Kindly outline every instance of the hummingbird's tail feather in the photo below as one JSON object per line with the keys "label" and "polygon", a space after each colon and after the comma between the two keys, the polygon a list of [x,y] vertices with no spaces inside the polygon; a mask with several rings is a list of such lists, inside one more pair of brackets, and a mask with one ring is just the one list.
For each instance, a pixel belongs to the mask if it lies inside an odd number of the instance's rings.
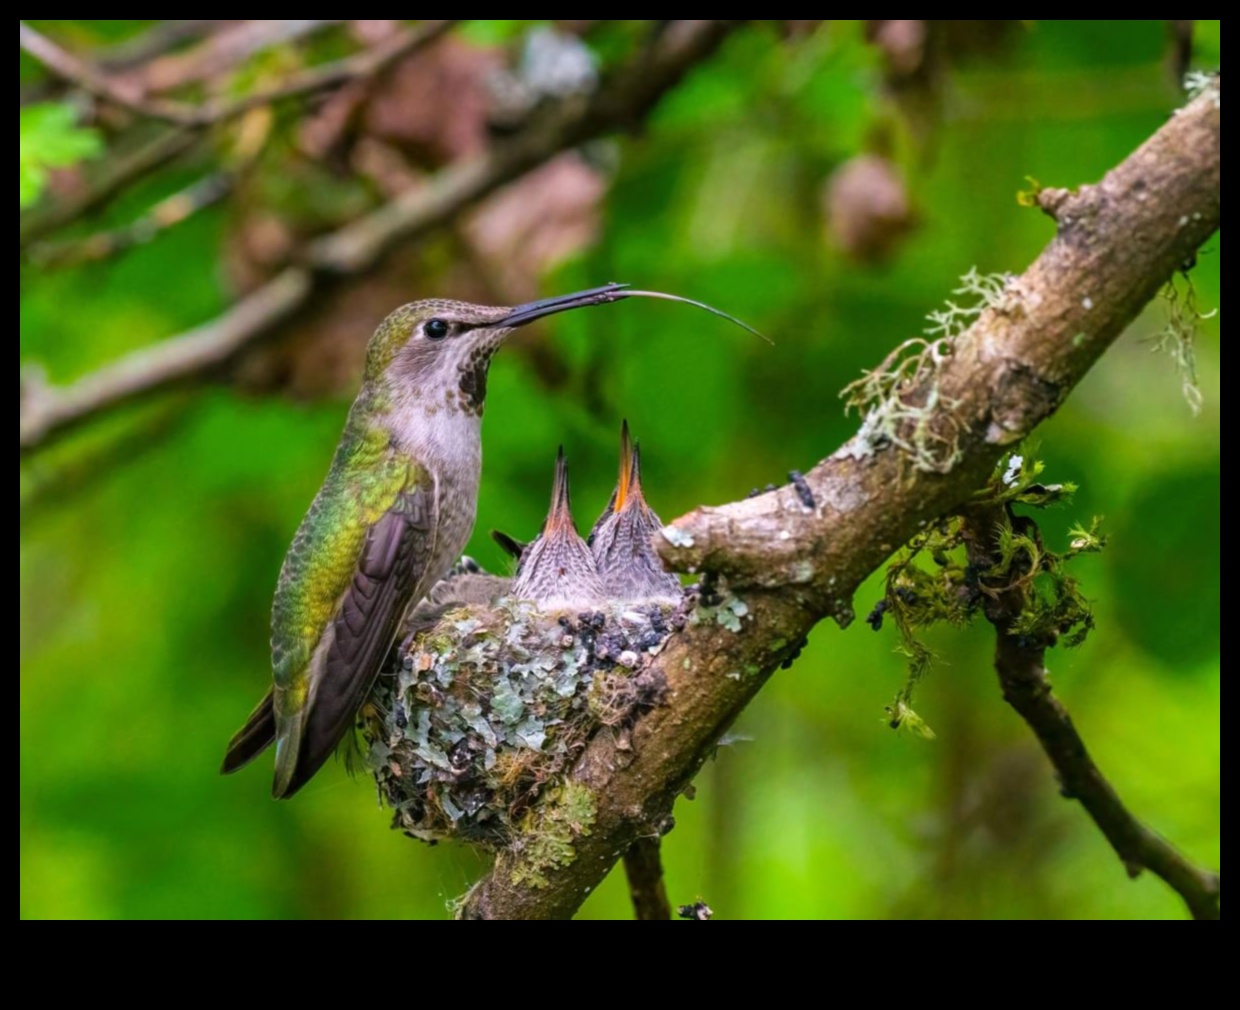
{"label": "hummingbird's tail feather", "polygon": [[303,768],[299,770],[299,758],[302,752],[302,736],[296,719],[284,719],[278,726],[272,794],[275,799],[290,798],[319,768],[331,750],[315,763],[308,773]]}
{"label": "hummingbird's tail feather", "polygon": [[239,770],[264,751],[275,739],[275,723],[272,692],[269,690],[253,711],[241,729],[233,736],[229,742],[224,760],[221,766],[221,774],[230,774]]}

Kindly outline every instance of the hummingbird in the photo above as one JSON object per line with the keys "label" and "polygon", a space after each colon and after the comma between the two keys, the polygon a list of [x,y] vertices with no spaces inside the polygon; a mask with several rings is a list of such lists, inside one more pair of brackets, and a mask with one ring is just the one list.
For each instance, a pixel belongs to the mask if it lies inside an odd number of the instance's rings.
{"label": "hummingbird", "polygon": [[272,687],[228,745],[222,772],[234,772],[275,742],[274,797],[290,797],[312,777],[348,733],[410,611],[451,568],[473,531],[481,468],[480,430],[490,361],[512,331],[551,314],[611,302],[637,294],[623,285],[610,285],[511,307],[491,307],[446,300],[418,301],[397,309],[382,322],[368,344],[362,382],[324,483],[299,527],[279,573],[271,620]]}
{"label": "hummingbird", "polygon": [[536,601],[543,610],[593,609],[607,605],[607,598],[589,547],[577,532],[571,512],[567,463],[562,445],[557,456],[551,503],[547,518],[538,537],[521,551],[511,593],[514,598]]}
{"label": "hummingbird", "polygon": [[663,526],[660,518],[647,503],[642,490],[640,446],[631,441],[628,424],[625,420],[622,424],[618,481],[608,506],[593,527],[589,540],[597,568],[608,596],[614,601],[626,603],[677,603],[683,598],[683,590],[677,577],[665,570],[653,547],[652,538]]}

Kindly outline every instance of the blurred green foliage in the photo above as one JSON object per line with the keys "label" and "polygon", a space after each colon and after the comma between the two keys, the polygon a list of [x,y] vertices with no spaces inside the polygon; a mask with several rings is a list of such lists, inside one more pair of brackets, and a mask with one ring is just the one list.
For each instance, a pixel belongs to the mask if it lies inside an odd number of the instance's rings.
{"label": "blurred green foliage", "polygon": [[19,129],[20,207],[24,208],[35,202],[45,189],[50,169],[68,167],[100,153],[101,145],[97,132],[77,126],[77,113],[71,105],[47,102],[31,105],[20,110]]}
{"label": "blurred green foliage", "polygon": [[[1053,233],[1050,221],[1015,200],[1028,175],[1054,186],[1095,180],[1158,127],[1182,97],[1168,70],[1165,21],[1037,21],[951,69],[938,122],[919,138],[883,96],[880,59],[856,22],[833,22],[790,42],[759,26],[740,33],[659,107],[641,136],[620,141],[600,239],[542,283],[548,294],[617,279],[715,302],[776,338],[774,348],[679,307],[642,301],[556,318],[550,338],[572,368],[568,384],[549,394],[526,359],[501,354],[491,373],[479,522],[471,551],[489,567],[505,564],[485,533],[494,526],[528,537],[541,521],[556,443],[570,451],[581,525],[610,493],[618,421],[626,415],[644,446],[649,496],[666,519],[806,468],[852,433],[837,391],[923,324],[967,270],[1021,271]],[[476,856],[451,846],[428,848],[389,831],[370,782],[331,765],[291,803],[268,800],[269,761],[228,780],[215,774],[224,744],[268,681],[267,622],[274,577],[292,532],[323,475],[344,417],[346,399],[305,403],[214,388],[107,423],[21,467],[20,911],[23,918],[440,918],[479,872]],[[920,689],[917,708],[938,734],[933,742],[887,730],[883,711],[906,675],[894,628],[875,635],[860,621],[844,632],[824,623],[795,667],[774,677],[679,808],[664,853],[673,904],[704,896],[720,918],[1183,918],[1178,898],[1153,877],[1132,882],[1078,807],[1063,800],[1029,733],[997,695],[988,629],[936,630],[926,638],[940,660]],[[1168,359],[1150,352],[1166,311],[1157,301],[1036,437],[1050,479],[1080,484],[1074,504],[1039,517],[1048,541],[1063,544],[1074,523],[1105,514],[1110,547],[1073,565],[1099,626],[1082,649],[1052,653],[1056,684],[1096,757],[1133,809],[1206,865],[1220,862],[1219,489],[1219,320],[1203,322],[1198,357],[1204,409],[1193,418]],[[60,382],[213,316],[231,300],[218,265],[227,207],[202,214],[119,260],[55,274],[22,273],[19,352]],[[824,242],[820,190],[832,170],[883,143],[907,179],[918,225],[884,266],[855,265]],[[39,169],[90,155],[91,143],[59,104],[21,113],[22,203]],[[1220,239],[1205,248],[1192,277],[1203,310],[1220,304]],[[582,909],[585,918],[628,918],[624,883],[616,872]],[[120,221],[188,179],[165,177],[111,212]],[[115,23],[57,22],[63,36],[85,41],[120,34]],[[1198,60],[1219,63],[1219,21],[1198,21]],[[505,39],[522,22],[474,26],[475,40]],[[857,596],[862,614],[881,593],[881,572]]]}

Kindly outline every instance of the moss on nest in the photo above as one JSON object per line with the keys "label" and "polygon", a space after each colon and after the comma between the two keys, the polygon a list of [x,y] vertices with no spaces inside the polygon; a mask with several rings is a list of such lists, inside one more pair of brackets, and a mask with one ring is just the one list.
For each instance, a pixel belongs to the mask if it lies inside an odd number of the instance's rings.
{"label": "moss on nest", "polygon": [[656,606],[613,612],[593,611],[572,615],[543,613],[527,602],[502,601],[493,606],[473,605],[447,610],[431,627],[419,629],[398,653],[398,666],[382,677],[363,716],[363,734],[369,746],[368,761],[384,801],[394,809],[393,827],[428,842],[451,837],[490,848],[550,839],[530,865],[534,876],[571,854],[572,837],[589,829],[589,818],[577,814],[592,806],[592,798],[573,797],[574,816],[558,831],[555,812],[565,806],[562,776],[596,730],[603,726],[624,727],[643,708],[655,704],[660,687],[642,673],[650,658],[685,620],[685,610]]}

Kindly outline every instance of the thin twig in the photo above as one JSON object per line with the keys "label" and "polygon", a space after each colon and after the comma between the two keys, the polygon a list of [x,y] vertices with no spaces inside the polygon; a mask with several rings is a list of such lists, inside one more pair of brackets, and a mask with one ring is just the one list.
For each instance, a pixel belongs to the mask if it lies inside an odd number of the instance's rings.
{"label": "thin twig", "polygon": [[[1195,920],[1220,920],[1221,885],[1219,875],[1194,865],[1171,844],[1136,818],[1128,809],[1090,755],[1065,706],[1052,689],[1044,662],[1047,643],[1013,634],[1013,626],[1026,604],[1026,583],[1021,580],[1003,586],[987,586],[983,578],[984,612],[997,631],[995,665],[1004,697],[1030,727],[1056,770],[1064,797],[1078,799],[1122,861],[1131,878],[1147,870],[1160,877],[1182,897]],[[981,573],[992,569],[999,562],[998,540],[1001,529],[1012,518],[1004,506],[991,506],[965,511],[965,533],[970,563]]]}
{"label": "thin twig", "polygon": [[298,71],[276,85],[238,98],[212,101],[199,105],[149,95],[132,80],[112,77],[63,49],[29,26],[19,22],[20,47],[57,75],[103,100],[148,118],[163,120],[182,127],[203,128],[228,121],[255,109],[296,97],[302,97],[351,81],[374,76],[438,38],[457,24],[455,19],[428,22],[391,37],[370,48],[332,62]]}
{"label": "thin twig", "polygon": [[167,342],[157,344],[127,356],[63,388],[33,386],[27,389],[20,410],[20,438],[23,451],[45,439],[49,434],[106,408],[113,409],[147,395],[152,387],[167,389],[225,366],[240,348],[254,343],[258,335],[272,333],[277,325],[306,303],[313,283],[307,270],[288,269],[214,321]]}
{"label": "thin twig", "polygon": [[184,43],[194,40],[230,22],[222,19],[172,19],[158,22],[146,31],[110,46],[94,55],[98,66],[112,72],[121,71],[140,65],[165,54]]}
{"label": "thin twig", "polygon": [[[159,106],[147,106],[145,97],[130,101],[126,107],[175,123],[128,157],[109,161],[102,173],[77,193],[21,217],[19,227],[19,250],[105,205],[119,193],[192,148],[206,128],[221,124],[256,108],[318,92],[355,80],[363,80],[380,74],[399,60],[407,58],[443,35],[458,22],[451,20],[427,22],[363,52],[293,74],[279,85],[235,100],[195,106],[155,99]],[[34,31],[21,24],[24,46],[26,33]],[[113,86],[96,82],[104,91]],[[74,82],[86,87],[86,82],[75,77]],[[100,76],[93,70],[87,74],[92,79]],[[167,115],[173,105],[178,110]]]}
{"label": "thin twig", "polygon": [[196,181],[189,186],[159,201],[138,219],[117,229],[95,233],[82,239],[64,243],[36,245],[29,252],[30,261],[44,271],[102,260],[151,241],[164,231],[181,223],[201,211],[219,202],[233,189],[234,174],[221,172],[210,175]]}
{"label": "thin twig", "polygon": [[302,70],[291,75],[279,84],[236,99],[208,103],[193,110],[189,122],[201,126],[217,124],[237,117],[253,109],[275,104],[291,98],[303,97],[356,80],[363,80],[380,75],[390,67],[425,47],[460,23],[455,18],[427,22],[384,40],[370,48],[332,62]]}
{"label": "thin twig", "polygon": [[19,21],[19,47],[57,76],[73,84],[98,98],[146,117],[184,123],[185,106],[181,103],[146,96],[141,88],[131,82],[112,78],[89,63],[58,46],[40,32]]}
{"label": "thin twig", "polygon": [[671,910],[666,891],[661,860],[659,838],[647,837],[636,840],[629,848],[624,857],[624,866],[636,920],[671,920]]}
{"label": "thin twig", "polygon": [[[227,24],[209,36],[200,44],[184,52],[165,55],[133,68],[126,76],[134,78],[147,93],[165,93],[192,84],[213,81],[263,50],[297,41],[342,24],[342,19],[283,19],[277,20],[249,19]],[[105,49],[100,55],[101,62],[106,63],[112,52]]]}
{"label": "thin twig", "polygon": [[563,151],[609,131],[637,123],[666,91],[673,87],[692,66],[709,56],[736,26],[734,22],[677,22],[687,29],[667,32],[661,45],[622,69],[587,102],[567,101],[531,122],[527,129],[478,158],[448,166],[421,188],[406,192],[379,209],[310,244],[300,265],[291,267],[213,323],[134,353],[63,388],[49,387],[22,403],[20,414],[20,450],[23,454],[85,421],[127,403],[217,371],[249,345],[262,340],[308,302],[317,285],[366,273],[395,248],[452,219],[469,205]]}
{"label": "thin twig", "polygon": [[19,223],[19,250],[23,250],[33,243],[101,208],[136,182],[186,153],[198,142],[199,134],[194,130],[180,128],[165,130],[130,153],[105,159],[101,171],[73,193],[21,216]]}
{"label": "thin twig", "polygon": [[677,797],[718,745],[719,738],[816,622],[826,616],[850,623],[852,594],[895,548],[942,515],[954,513],[986,482],[1001,454],[1049,417],[1142,308],[1221,223],[1221,78],[1210,92],[1191,102],[1099,183],[1068,191],[1042,191],[1041,204],[1059,221],[1059,231],[1034,264],[1005,288],[1004,299],[953,341],[954,352],[920,388],[900,391],[907,404],[925,403],[926,423],[957,432],[961,458],[948,473],[923,472],[892,442],[876,442],[865,429],[804,475],[815,505],[811,508],[793,486],[717,507],[701,507],[669,524],[655,544],[670,569],[714,574],[729,595],[673,637],[641,674],[665,682],[665,702],[639,717],[620,749],[612,732],[596,733],[570,774],[593,803],[591,826],[572,840],[573,858],[541,875],[539,888],[531,886],[522,850],[501,850],[490,873],[475,885],[458,908],[461,919],[569,919],[634,840],[659,832]]}
{"label": "thin twig", "polygon": [[[121,72],[156,59],[182,43],[199,37],[222,25],[234,23],[223,19],[173,20],[160,21],[143,33],[96,51],[93,55],[95,65],[101,70],[113,73]],[[19,100],[22,107],[32,102],[47,100],[63,82],[60,78],[48,77],[21,87]]]}

